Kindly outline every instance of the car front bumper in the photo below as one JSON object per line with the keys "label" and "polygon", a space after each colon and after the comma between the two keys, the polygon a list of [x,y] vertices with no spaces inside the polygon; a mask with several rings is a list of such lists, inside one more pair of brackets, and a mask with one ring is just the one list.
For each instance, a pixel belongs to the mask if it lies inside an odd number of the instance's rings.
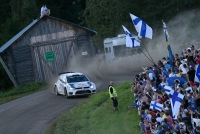
{"label": "car front bumper", "polygon": [[76,90],[71,90],[68,92],[68,96],[75,96],[84,95],[88,95],[95,94],[96,93],[96,89],[77,89],[79,90],[74,89]]}

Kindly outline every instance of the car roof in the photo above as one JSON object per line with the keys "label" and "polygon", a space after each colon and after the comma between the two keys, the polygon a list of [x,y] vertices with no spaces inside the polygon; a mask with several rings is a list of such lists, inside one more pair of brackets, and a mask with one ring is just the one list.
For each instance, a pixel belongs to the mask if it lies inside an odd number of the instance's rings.
{"label": "car roof", "polygon": [[68,77],[68,76],[79,75],[83,75],[83,73],[77,72],[65,72],[58,74],[61,75]]}

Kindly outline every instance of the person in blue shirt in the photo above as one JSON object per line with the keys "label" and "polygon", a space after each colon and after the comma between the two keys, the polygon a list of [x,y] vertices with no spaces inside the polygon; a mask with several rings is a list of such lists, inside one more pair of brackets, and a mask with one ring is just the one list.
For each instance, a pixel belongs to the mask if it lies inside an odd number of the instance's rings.
{"label": "person in blue shirt", "polygon": [[169,77],[168,73],[164,67],[161,68],[162,77],[166,79],[166,78],[170,78]]}
{"label": "person in blue shirt", "polygon": [[197,107],[196,102],[193,96],[189,96],[188,98],[189,98],[188,102],[189,104],[189,108],[193,111],[191,112],[195,113],[195,110],[197,110]]}

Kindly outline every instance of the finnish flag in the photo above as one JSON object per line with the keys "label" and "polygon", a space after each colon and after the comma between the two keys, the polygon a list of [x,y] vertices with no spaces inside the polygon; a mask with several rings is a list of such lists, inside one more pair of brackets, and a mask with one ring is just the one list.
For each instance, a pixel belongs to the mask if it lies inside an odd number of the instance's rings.
{"label": "finnish flag", "polygon": [[130,14],[132,20],[137,32],[138,32],[138,36],[141,37],[145,37],[151,39],[152,39],[153,32],[152,28],[148,26],[145,22],[136,16],[132,14]]}
{"label": "finnish flag", "polygon": [[173,89],[169,86],[163,85],[163,88],[165,92],[169,95],[170,95],[170,93]]}
{"label": "finnish flag", "polygon": [[177,92],[173,90],[172,89],[169,96],[170,96],[171,107],[172,109],[173,119],[177,119],[177,115],[178,116],[181,104],[184,97],[184,95],[181,95],[183,94]]}
{"label": "finnish flag", "polygon": [[125,32],[126,36],[126,47],[134,48],[136,46],[140,46],[140,42],[136,41],[136,40],[132,35],[127,29],[125,29],[127,28],[122,25],[123,28]]}
{"label": "finnish flag", "polygon": [[163,107],[163,104],[158,103],[154,101],[151,101],[150,108],[151,109],[155,109],[161,111],[162,111]]}
{"label": "finnish flag", "polygon": [[195,78],[195,82],[200,82],[200,65],[197,65],[196,68]]}

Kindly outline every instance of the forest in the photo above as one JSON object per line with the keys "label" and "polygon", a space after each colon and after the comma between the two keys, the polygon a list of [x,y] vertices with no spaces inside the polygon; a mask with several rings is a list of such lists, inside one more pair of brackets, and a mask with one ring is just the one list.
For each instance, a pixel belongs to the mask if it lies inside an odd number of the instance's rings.
{"label": "forest", "polygon": [[[97,31],[97,35],[95,35],[93,40],[96,48],[102,48],[103,44],[103,39],[107,37],[112,37],[116,36],[120,32],[119,28],[122,24],[127,26],[127,28],[131,27],[132,23],[130,19],[129,13],[132,13],[140,17],[153,28],[161,27],[162,25],[160,22],[163,18],[166,22],[172,19],[178,14],[185,11],[191,11],[190,13],[197,16],[194,21],[199,22],[200,18],[199,12],[200,2],[199,0],[111,0],[47,0],[0,0],[0,46],[2,46],[11,38],[25,27],[34,20],[40,17],[40,10],[42,5],[46,4],[51,11],[50,17],[51,16],[62,19]],[[0,64],[0,91],[8,90],[13,87],[13,85],[3,68]],[[190,25],[195,28],[195,23]]]}

